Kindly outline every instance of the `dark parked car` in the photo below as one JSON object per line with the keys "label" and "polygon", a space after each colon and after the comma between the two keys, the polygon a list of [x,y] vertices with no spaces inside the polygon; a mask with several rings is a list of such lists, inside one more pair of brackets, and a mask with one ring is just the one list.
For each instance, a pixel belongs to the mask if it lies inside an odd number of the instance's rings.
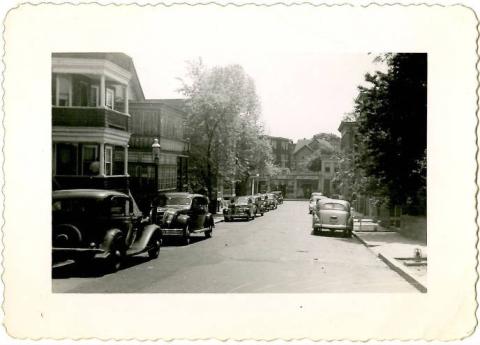
{"label": "dark parked car", "polygon": [[231,200],[229,206],[225,209],[223,211],[224,218],[225,222],[229,222],[235,218],[242,218],[247,220],[254,219],[257,211],[257,207],[253,200],[253,197],[247,196],[240,196]]}
{"label": "dark parked car", "polygon": [[312,216],[312,226],[314,233],[320,232],[323,230],[328,230],[332,233],[336,231],[342,231],[345,237],[351,237],[353,229],[353,219],[349,202],[343,200],[323,198],[318,200]]}
{"label": "dark parked car", "polygon": [[253,196],[254,202],[256,206],[256,213],[261,215],[262,217],[266,211],[267,211],[265,207],[265,201],[263,196],[259,194]]}
{"label": "dark parked car", "polygon": [[211,237],[214,226],[214,222],[213,215],[208,211],[209,207],[209,202],[208,198],[200,194],[180,193],[166,193],[160,195],[156,203],[156,216],[154,211],[152,217],[155,223],[161,227],[163,236],[166,238],[171,236],[181,238],[185,245],[190,244],[190,235],[193,233],[203,233],[207,238]]}
{"label": "dark parked car", "polygon": [[280,191],[272,191],[271,193],[275,195],[276,195],[278,203],[279,204],[283,204],[283,193]]}
{"label": "dark parked car", "polygon": [[157,258],[159,254],[162,238],[161,230],[157,225],[151,224],[143,216],[136,205],[134,199],[127,195],[116,191],[88,189],[78,189],[76,190],[59,190],[53,192],[52,209],[52,257],[53,267],[57,267],[82,260],[97,259],[102,259],[105,268],[110,271],[115,271],[119,269],[125,257],[147,252],[150,258]]}
{"label": "dark parked car", "polygon": [[270,210],[272,210],[276,209],[278,204],[277,197],[272,193],[267,193],[266,196],[265,200],[266,202],[266,208]]}

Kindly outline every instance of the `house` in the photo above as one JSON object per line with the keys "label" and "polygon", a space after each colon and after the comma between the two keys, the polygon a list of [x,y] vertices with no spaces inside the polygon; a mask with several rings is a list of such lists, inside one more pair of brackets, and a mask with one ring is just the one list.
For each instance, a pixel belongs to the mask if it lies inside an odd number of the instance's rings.
{"label": "house", "polygon": [[[184,100],[147,99],[137,102],[131,102],[129,107],[132,117],[132,133],[129,144],[128,171],[130,178],[130,186],[133,194],[139,199],[149,191],[154,191],[156,187],[158,191],[185,191],[188,183],[187,176],[188,163],[189,141],[184,138],[186,115],[183,109]],[[158,181],[155,182],[155,163],[152,150],[152,143],[158,138],[161,149],[158,161]]]}
{"label": "house", "polygon": [[56,188],[100,188],[128,190],[128,147],[132,130],[132,120],[128,103],[144,101],[144,96],[132,59],[123,53],[52,53],[52,174]]}
{"label": "house", "polygon": [[[263,192],[271,190],[281,190],[286,198],[309,198],[312,192],[322,192],[326,195],[338,193],[333,182],[335,174],[338,170],[339,164],[338,147],[326,140],[315,135],[313,138],[306,138],[300,139],[294,144],[290,139],[286,139],[291,143],[288,150],[288,158],[284,159],[283,162],[288,162],[288,166],[284,167],[276,162],[281,168],[280,173],[275,176],[261,176],[259,182],[259,189]],[[275,157],[279,144],[273,144],[272,148]],[[270,137],[272,142],[278,142],[282,143],[286,140],[277,140],[277,137]],[[310,166],[313,160],[315,160],[314,166]]]}

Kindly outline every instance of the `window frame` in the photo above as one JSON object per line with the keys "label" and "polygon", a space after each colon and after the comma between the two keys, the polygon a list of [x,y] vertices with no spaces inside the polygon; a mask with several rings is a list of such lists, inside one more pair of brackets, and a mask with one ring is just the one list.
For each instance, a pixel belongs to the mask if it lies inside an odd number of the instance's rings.
{"label": "window frame", "polygon": [[[107,87],[106,89],[105,98],[105,106],[110,109],[114,110],[115,98],[115,90]],[[111,106],[109,103],[109,95],[111,95]]]}
{"label": "window frame", "polygon": [[[106,176],[113,176],[113,147],[111,146],[105,146],[104,153],[104,172]],[[107,157],[108,157],[107,152],[109,152],[109,156],[110,160],[108,162]],[[110,164],[110,168],[108,170],[107,168],[107,164]]]}

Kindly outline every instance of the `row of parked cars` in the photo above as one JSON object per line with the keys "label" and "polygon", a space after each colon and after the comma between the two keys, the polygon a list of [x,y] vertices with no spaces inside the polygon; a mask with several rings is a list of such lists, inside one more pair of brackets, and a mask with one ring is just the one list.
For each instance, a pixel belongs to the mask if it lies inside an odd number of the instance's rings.
{"label": "row of parked cars", "polygon": [[[162,193],[153,201],[149,215],[141,212],[132,196],[116,191],[89,189],[78,189],[76,190],[58,190],[53,192],[52,207],[52,263],[54,268],[78,262],[100,261],[103,269],[112,272],[118,270],[126,257],[146,252],[151,259],[157,258],[163,241],[169,237],[179,239],[187,246],[190,242],[191,234],[202,233],[207,238],[211,238],[215,225],[213,216],[209,211],[209,200],[205,195],[188,193]],[[284,199],[271,194],[234,198],[224,216],[226,221],[241,216],[251,218],[275,208]]]}
{"label": "row of parked cars", "polygon": [[248,221],[255,219],[257,215],[263,216],[266,212],[277,209],[279,204],[283,203],[283,197],[281,192],[270,192],[272,193],[257,194],[255,195],[234,197],[230,199],[227,206],[223,210],[223,214],[225,222],[229,222],[235,219],[244,219]]}
{"label": "row of parked cars", "polygon": [[321,234],[324,229],[332,233],[336,231],[341,231],[345,237],[351,237],[353,230],[353,217],[351,207],[349,202],[345,200],[334,198],[330,198],[319,192],[314,192],[311,196],[309,204],[309,214],[312,214],[312,229],[314,234]]}

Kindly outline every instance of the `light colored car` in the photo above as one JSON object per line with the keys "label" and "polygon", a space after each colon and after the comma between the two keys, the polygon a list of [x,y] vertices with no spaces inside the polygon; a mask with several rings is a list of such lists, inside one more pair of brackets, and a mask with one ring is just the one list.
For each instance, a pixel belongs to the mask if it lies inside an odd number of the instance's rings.
{"label": "light colored car", "polygon": [[350,211],[350,205],[348,201],[335,199],[324,198],[317,201],[312,218],[312,227],[314,233],[321,233],[322,230],[328,230],[332,232],[338,231],[342,231],[345,237],[351,237],[353,229],[353,218]]}
{"label": "light colored car", "polygon": [[318,200],[324,199],[328,198],[318,193],[311,193],[313,194],[309,201],[309,214],[313,214],[313,212],[316,206]]}

